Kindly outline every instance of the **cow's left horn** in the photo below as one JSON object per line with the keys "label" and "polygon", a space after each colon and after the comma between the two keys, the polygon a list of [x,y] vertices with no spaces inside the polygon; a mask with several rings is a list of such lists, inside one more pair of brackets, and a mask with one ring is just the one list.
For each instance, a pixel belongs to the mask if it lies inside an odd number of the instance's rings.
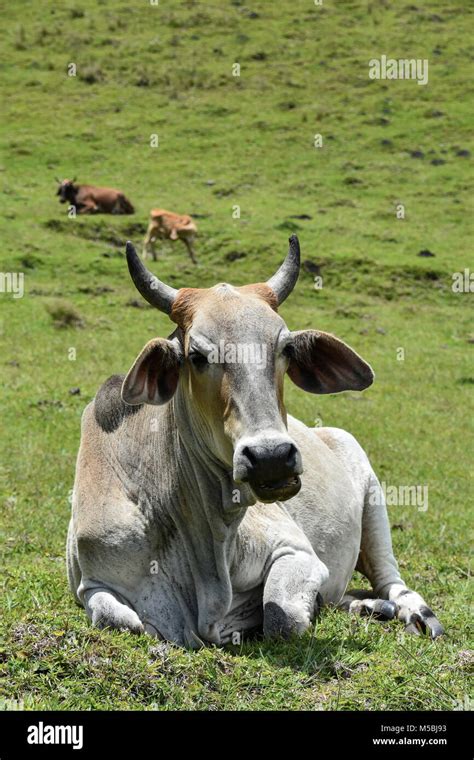
{"label": "cow's left horn", "polygon": [[129,240],[126,244],[126,253],[128,266],[131,277],[136,287],[141,294],[151,305],[168,314],[170,314],[172,307],[178,291],[162,282],[145,267],[141,261],[132,243]]}
{"label": "cow's left horn", "polygon": [[293,290],[299,275],[300,261],[300,249],[298,239],[296,235],[292,235],[289,239],[289,251],[283,263],[277,271],[266,283],[273,291],[277,297],[279,305],[283,302]]}

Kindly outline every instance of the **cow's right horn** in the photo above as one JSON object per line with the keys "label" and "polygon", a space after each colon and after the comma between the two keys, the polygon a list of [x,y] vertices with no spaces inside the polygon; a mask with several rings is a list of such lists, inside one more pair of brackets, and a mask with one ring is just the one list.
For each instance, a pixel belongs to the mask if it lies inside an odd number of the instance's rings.
{"label": "cow's right horn", "polygon": [[151,305],[168,314],[170,314],[172,307],[178,291],[162,282],[145,267],[141,261],[132,243],[129,240],[126,244],[126,253],[128,266],[131,277],[136,287],[141,294]]}
{"label": "cow's right horn", "polygon": [[292,235],[289,239],[289,251],[283,263],[277,271],[266,283],[273,291],[277,297],[279,305],[283,302],[293,290],[299,275],[300,261],[300,249],[298,239],[296,235]]}

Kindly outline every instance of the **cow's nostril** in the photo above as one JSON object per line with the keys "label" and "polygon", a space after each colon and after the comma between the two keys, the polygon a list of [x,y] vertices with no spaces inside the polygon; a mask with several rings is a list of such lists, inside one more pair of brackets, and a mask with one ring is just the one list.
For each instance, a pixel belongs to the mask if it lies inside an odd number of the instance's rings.
{"label": "cow's nostril", "polygon": [[245,446],[242,450],[242,455],[247,459],[250,464],[253,469],[257,463],[257,459],[255,455],[248,446]]}

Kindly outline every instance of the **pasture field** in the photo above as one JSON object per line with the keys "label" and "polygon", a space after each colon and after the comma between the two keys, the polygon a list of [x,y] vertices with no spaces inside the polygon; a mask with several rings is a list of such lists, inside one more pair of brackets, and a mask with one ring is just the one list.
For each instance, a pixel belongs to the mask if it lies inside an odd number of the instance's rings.
{"label": "pasture field", "polygon": [[[7,709],[258,710],[417,710],[463,709],[469,706],[468,673],[472,665],[468,555],[472,523],[473,365],[472,292],[452,292],[453,274],[474,266],[472,251],[472,135],[469,129],[472,9],[466,1],[325,0],[321,7],[308,0],[191,2],[131,0],[72,0],[26,4],[11,0],[2,22],[3,81],[1,245],[1,272],[24,272],[24,298],[0,292],[2,402],[1,443],[0,706]],[[435,642],[405,634],[400,623],[381,624],[327,609],[304,638],[287,642],[247,641],[238,646],[189,652],[147,638],[92,629],[83,610],[75,606],[66,582],[65,542],[82,410],[108,375],[126,371],[147,339],[172,332],[166,318],[144,304],[130,281],[123,254],[126,238],[140,244],[153,205],[197,215],[199,266],[193,267],[182,244],[164,246],[160,260],[148,267],[175,287],[259,281],[271,275],[286,254],[288,235],[298,233],[304,259],[320,267],[324,287],[314,289],[314,267],[303,268],[297,288],[281,310],[291,329],[322,328],[344,339],[375,367],[376,381],[366,393],[323,397],[306,394],[287,382],[287,409],[305,421],[346,428],[359,439],[386,485],[429,488],[428,507],[406,504],[389,506],[395,551],[405,580],[424,596],[446,628],[446,635]],[[77,180],[121,188],[137,207],[135,216],[70,218],[55,196],[54,176],[76,176]],[[429,83],[368,79],[368,60],[381,55],[429,60]],[[404,205],[405,219],[397,218],[397,205]],[[149,146],[152,134],[158,134],[158,148]]]}

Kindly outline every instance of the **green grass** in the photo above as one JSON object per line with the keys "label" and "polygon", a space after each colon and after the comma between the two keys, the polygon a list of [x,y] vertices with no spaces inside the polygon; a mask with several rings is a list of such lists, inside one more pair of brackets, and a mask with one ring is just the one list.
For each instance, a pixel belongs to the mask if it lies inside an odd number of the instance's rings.
{"label": "green grass", "polygon": [[[469,126],[469,10],[465,2],[389,3],[340,0],[315,7],[309,0],[199,3],[77,0],[63,5],[47,0],[39,4],[10,3],[2,25],[4,101],[1,222],[1,271],[25,273],[25,298],[0,293],[1,367],[3,386],[1,430],[1,591],[0,706],[39,709],[452,709],[465,699],[470,665],[468,548],[472,495],[472,294],[451,292],[452,274],[474,264],[468,253],[473,234],[469,189],[473,158],[458,152],[473,149]],[[291,328],[315,327],[333,332],[355,347],[376,369],[376,384],[361,396],[316,397],[287,386],[288,409],[310,425],[315,419],[350,430],[366,449],[381,480],[393,485],[429,485],[429,508],[390,507],[394,546],[406,581],[427,598],[446,628],[446,636],[435,642],[406,636],[398,624],[379,624],[326,609],[312,632],[291,643],[246,642],[240,647],[187,652],[137,636],[93,630],[66,588],[64,549],[82,410],[106,376],[126,371],[147,339],[171,332],[166,318],[149,308],[132,308],[130,300],[139,300],[126,271],[122,242],[129,237],[140,244],[151,206],[199,214],[198,267],[194,268],[181,244],[167,249],[152,269],[173,286],[205,286],[225,279],[236,284],[268,278],[283,258],[291,230],[299,234],[304,258],[322,265],[323,288],[317,292],[306,272],[281,312]],[[136,216],[69,219],[55,197],[54,174],[122,188],[136,206]],[[368,60],[383,53],[398,58],[429,58],[429,84],[368,80]],[[406,219],[396,219],[396,204],[404,203]],[[323,135],[323,149],[312,146],[316,133]],[[159,148],[150,148],[150,134],[159,134]],[[241,63],[241,78],[231,76],[234,62]],[[436,253],[434,259],[416,256],[424,248]],[[77,77],[66,76],[71,61],[77,65]],[[240,220],[231,216],[235,204],[241,207]],[[245,254],[231,263],[227,256]]]}

